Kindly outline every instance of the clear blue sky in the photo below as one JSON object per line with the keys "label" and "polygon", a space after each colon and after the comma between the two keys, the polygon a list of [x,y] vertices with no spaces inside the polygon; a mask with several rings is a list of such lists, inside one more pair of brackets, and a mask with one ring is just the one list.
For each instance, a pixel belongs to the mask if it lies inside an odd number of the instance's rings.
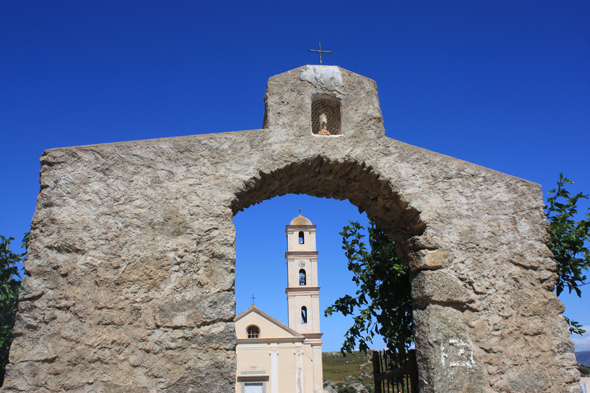
{"label": "clear blue sky", "polygon": [[[319,58],[306,50],[317,48],[317,41],[334,54],[324,56],[324,64],[337,65],[377,81],[387,136],[541,184],[545,192],[553,187],[561,171],[576,182],[572,190],[590,192],[590,2],[586,1],[314,1],[283,2],[271,1],[54,1],[0,0],[0,234],[20,239],[31,223],[38,191],[39,156],[48,148],[261,128],[263,117],[263,98],[268,77],[307,64],[317,64]],[[300,208],[318,227],[322,307],[351,289],[337,233],[348,219],[359,219],[355,208],[347,202],[288,196],[274,199],[240,213],[235,218],[237,233],[237,290],[238,312],[249,306],[253,291],[261,308],[286,322],[284,228]],[[582,299],[563,295],[569,316],[590,327],[590,285]],[[336,317],[322,320],[326,350],[337,350],[346,323]],[[260,229],[268,230],[265,240],[250,236]],[[577,349],[590,349],[589,336],[586,347],[578,340]]]}

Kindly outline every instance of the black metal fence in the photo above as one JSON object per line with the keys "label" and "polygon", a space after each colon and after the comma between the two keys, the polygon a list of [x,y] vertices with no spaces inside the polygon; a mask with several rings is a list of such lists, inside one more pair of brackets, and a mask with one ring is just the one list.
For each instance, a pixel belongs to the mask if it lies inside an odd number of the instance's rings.
{"label": "black metal fence", "polygon": [[406,352],[373,351],[373,370],[375,386],[375,393],[418,393],[418,376],[415,349],[411,349]]}

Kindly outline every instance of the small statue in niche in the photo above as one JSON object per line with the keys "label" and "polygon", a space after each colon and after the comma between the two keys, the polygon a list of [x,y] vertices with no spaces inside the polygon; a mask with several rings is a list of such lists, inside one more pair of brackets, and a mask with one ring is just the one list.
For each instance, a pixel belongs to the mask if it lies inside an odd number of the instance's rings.
{"label": "small statue in niche", "polygon": [[318,135],[329,136],[331,135],[329,131],[327,129],[327,115],[323,112],[322,112],[319,117],[320,126],[320,130],[318,133]]}

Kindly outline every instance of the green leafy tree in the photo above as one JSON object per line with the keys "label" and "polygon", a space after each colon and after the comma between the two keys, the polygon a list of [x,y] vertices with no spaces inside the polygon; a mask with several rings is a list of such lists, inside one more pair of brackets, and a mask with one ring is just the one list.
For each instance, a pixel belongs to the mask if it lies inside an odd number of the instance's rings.
{"label": "green leafy tree", "polygon": [[362,240],[364,228],[357,222],[350,222],[350,226],[346,226],[340,234],[343,236],[343,246],[348,262],[348,269],[353,272],[353,281],[359,286],[355,296],[345,295],[324,311],[326,316],[339,312],[346,316],[356,313],[353,326],[347,331],[341,351],[351,353],[358,345],[359,349],[366,352],[375,335],[383,337],[390,349],[399,352],[411,345],[413,338],[412,305],[410,291],[409,268],[402,264],[395,250],[395,243],[370,220],[368,229],[369,251]]}
{"label": "green leafy tree", "polygon": [[[550,241],[548,245],[554,256],[557,266],[558,277],[556,281],[556,293],[558,297],[567,287],[568,293],[574,292],[581,298],[581,286],[588,284],[585,273],[590,267],[590,251],[586,245],[590,238],[590,213],[586,213],[587,218],[577,222],[574,217],[578,214],[577,204],[580,199],[588,199],[588,195],[581,193],[571,196],[569,191],[565,189],[565,184],[574,184],[560,173],[557,188],[549,191],[550,195],[547,199],[548,203],[544,210],[549,222]],[[566,318],[571,333],[582,334],[586,332],[579,323]]]}
{"label": "green leafy tree", "polygon": [[[0,235],[0,387],[4,379],[5,369],[8,362],[9,351],[13,338],[12,330],[14,325],[17,308],[20,285],[20,275],[17,263],[22,262],[26,253],[18,254],[12,252],[9,248],[11,242],[14,238],[6,238]],[[25,247],[28,242],[28,232],[23,239],[23,243],[21,247]]]}

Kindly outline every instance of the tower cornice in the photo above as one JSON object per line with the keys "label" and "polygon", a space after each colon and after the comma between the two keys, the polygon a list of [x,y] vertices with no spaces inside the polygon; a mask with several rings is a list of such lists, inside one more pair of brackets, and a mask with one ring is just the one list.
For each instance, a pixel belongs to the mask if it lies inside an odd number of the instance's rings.
{"label": "tower cornice", "polygon": [[299,293],[306,292],[310,292],[310,294],[315,294],[317,295],[320,289],[320,287],[319,286],[313,287],[302,286],[300,287],[287,287],[285,292],[288,294],[290,292],[301,292]]}
{"label": "tower cornice", "polygon": [[285,255],[318,255],[318,252],[320,252],[316,250],[302,251],[298,251],[292,250],[294,251],[286,251]]}
{"label": "tower cornice", "polygon": [[287,225],[286,228],[286,232],[290,229],[316,229],[316,225]]}
{"label": "tower cornice", "polygon": [[314,340],[318,340],[320,345],[321,345],[321,340],[320,340],[323,335],[323,333],[302,333],[302,334],[305,338],[305,340],[306,342]]}

